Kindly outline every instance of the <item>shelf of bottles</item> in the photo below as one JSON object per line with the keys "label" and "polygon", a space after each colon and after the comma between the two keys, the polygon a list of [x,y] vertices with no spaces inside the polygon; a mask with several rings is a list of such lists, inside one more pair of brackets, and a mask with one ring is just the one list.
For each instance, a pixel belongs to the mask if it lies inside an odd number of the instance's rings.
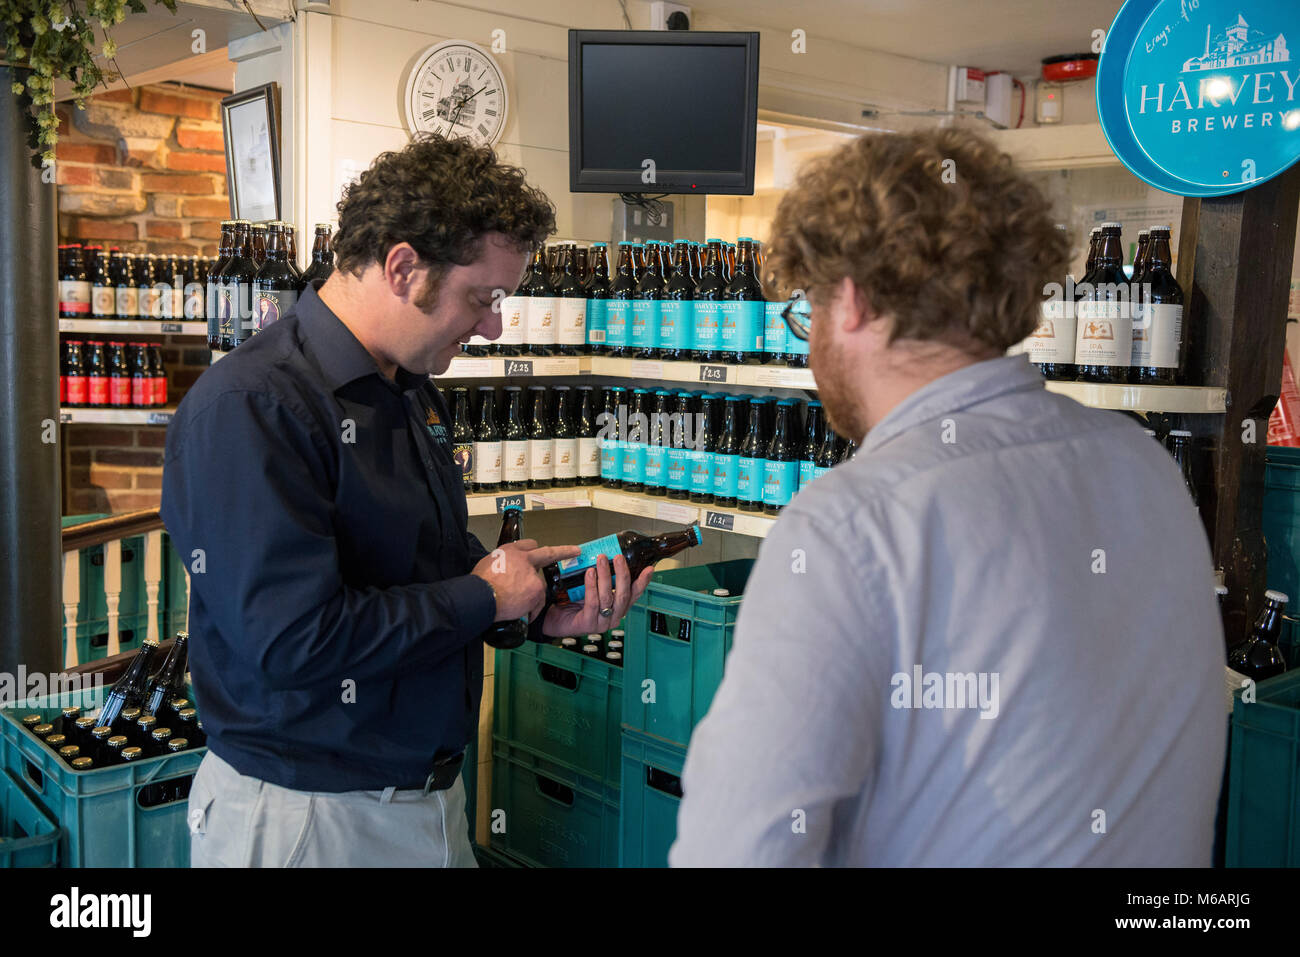
{"label": "shelf of bottles", "polygon": [[105,334],[147,334],[151,335],[168,334],[188,336],[206,336],[207,326],[206,321],[166,321],[114,319],[59,319],[59,333]]}
{"label": "shelf of bottles", "polygon": [[175,407],[127,409],[111,408],[91,408],[61,407],[60,412],[60,422],[66,424],[156,425],[164,426],[169,424],[175,411]]}

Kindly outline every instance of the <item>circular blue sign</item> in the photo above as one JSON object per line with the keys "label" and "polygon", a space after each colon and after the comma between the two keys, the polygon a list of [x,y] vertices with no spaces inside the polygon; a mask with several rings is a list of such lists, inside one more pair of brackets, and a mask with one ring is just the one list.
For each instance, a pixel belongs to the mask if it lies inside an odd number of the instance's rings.
{"label": "circular blue sign", "polygon": [[1300,2],[1269,0],[1127,0],[1108,32],[1097,75],[1097,105],[1102,128],[1118,158],[1136,175],[1161,190],[1185,196],[1218,196],[1245,190],[1280,173],[1300,159]]}

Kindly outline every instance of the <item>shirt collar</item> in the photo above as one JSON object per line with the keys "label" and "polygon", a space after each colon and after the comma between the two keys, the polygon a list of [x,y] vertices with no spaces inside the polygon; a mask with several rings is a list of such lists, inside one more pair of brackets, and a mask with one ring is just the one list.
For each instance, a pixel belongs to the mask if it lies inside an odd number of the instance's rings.
{"label": "shirt collar", "polygon": [[1022,354],[977,362],[942,376],[912,393],[887,414],[864,438],[862,450],[868,452],[879,448],[893,438],[912,428],[946,413],[958,411],[1007,393],[1043,389],[1044,384],[1039,372]]}
{"label": "shirt collar", "polygon": [[[330,389],[334,391],[351,382],[369,375],[374,375],[387,385],[390,381],[381,374],[375,361],[351,331],[320,298],[317,291],[325,280],[315,280],[304,289],[298,299],[296,311],[300,322]],[[407,371],[399,366],[395,374],[397,389],[404,392],[417,387],[427,380],[427,376]]]}

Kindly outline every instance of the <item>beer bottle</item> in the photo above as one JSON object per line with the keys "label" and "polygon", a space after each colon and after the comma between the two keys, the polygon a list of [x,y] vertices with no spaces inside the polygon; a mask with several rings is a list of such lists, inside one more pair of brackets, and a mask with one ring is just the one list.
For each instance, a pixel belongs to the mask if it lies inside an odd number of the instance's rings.
{"label": "beer bottle", "polygon": [[612,357],[624,357],[628,356],[632,322],[632,309],[636,291],[638,275],[633,259],[634,244],[620,241],[617,271],[610,285],[606,309],[606,354]]}
{"label": "beer bottle", "polygon": [[526,333],[528,297],[524,288],[532,271],[530,266],[520,284],[513,294],[502,299],[501,304],[502,332],[490,350],[495,354],[508,357],[518,356],[523,353]]}
{"label": "beer bottle", "polygon": [[116,307],[116,290],[109,272],[109,263],[102,246],[95,245],[86,247],[89,267],[88,271],[91,287],[91,304],[90,315],[95,318],[107,319],[115,317]]}
{"label": "beer bottle", "polygon": [[30,729],[35,736],[44,740],[56,734],[55,724],[48,722],[43,722],[35,725]]}
{"label": "beer bottle", "polygon": [[1079,381],[1106,383],[1127,383],[1132,353],[1132,312],[1127,278],[1122,270],[1121,229],[1119,223],[1104,223],[1102,229],[1096,265],[1085,277],[1079,288],[1079,298],[1076,304],[1077,324],[1076,361]]}
{"label": "beer bottle", "polygon": [[554,441],[551,431],[547,406],[546,386],[534,385],[529,387],[531,411],[531,424],[528,436],[528,446],[529,472],[528,487],[537,489],[554,487]]}
{"label": "beer bottle", "polygon": [[1232,670],[1258,681],[1283,673],[1286,669],[1285,660],[1278,646],[1284,609],[1289,599],[1286,594],[1275,590],[1268,590],[1265,594],[1265,606],[1256,620],[1247,639],[1237,644],[1229,650],[1227,664]]}
{"label": "beer bottle", "polygon": [[107,407],[109,403],[109,375],[108,358],[103,341],[91,340],[86,345],[87,403],[89,407]]}
{"label": "beer bottle", "polygon": [[148,254],[152,282],[148,296],[149,313],[148,318],[160,321],[171,317],[171,295],[173,280],[169,259],[166,255]]}
{"label": "beer bottle", "polygon": [[105,743],[105,748],[100,757],[100,764],[107,766],[122,764],[122,754],[128,743],[127,736],[120,734],[115,734],[108,737]]}
{"label": "beer bottle", "polygon": [[821,401],[813,400],[808,403],[803,440],[799,450],[798,475],[796,491],[801,489],[813,480],[817,457],[824,440],[824,423]]}
{"label": "beer bottle", "polygon": [[193,255],[184,258],[182,262],[183,296],[183,311],[179,318],[185,321],[202,321],[206,319],[205,287],[206,279],[198,257]]}
{"label": "beer bottle", "polygon": [[189,742],[187,738],[173,736],[166,742],[166,749],[169,754],[175,754],[189,749]]}
{"label": "beer bottle", "polygon": [[154,391],[152,405],[160,407],[166,405],[168,400],[168,385],[167,378],[161,355],[161,342],[151,342],[148,346],[147,353],[150,363]]}
{"label": "beer bottle", "polygon": [[724,507],[736,507],[738,503],[738,472],[740,447],[744,439],[742,418],[743,410],[748,407],[744,402],[745,396],[731,394],[725,397],[722,426],[713,458],[712,490],[715,504]]}
{"label": "beer bottle", "polygon": [[452,448],[453,460],[460,466],[464,491],[468,493],[474,490],[474,431],[470,424],[469,403],[469,392],[467,387],[459,385],[452,388]]}
{"label": "beer bottle", "polygon": [[504,390],[506,406],[505,425],[503,432],[502,465],[503,479],[501,488],[506,491],[524,491],[531,476],[529,453],[529,434],[524,424],[522,388],[518,386],[505,386]]}
{"label": "beer bottle", "polygon": [[300,293],[303,288],[303,271],[299,268],[298,261],[296,239],[296,227],[291,223],[279,221],[284,235],[284,244],[287,255],[287,263],[296,282],[296,291]]}
{"label": "beer bottle", "polygon": [[137,290],[138,318],[142,320],[159,319],[161,315],[160,300],[155,285],[156,255],[142,253],[137,255],[135,272],[133,278]]}
{"label": "beer bottle", "polygon": [[176,733],[189,743],[193,747],[203,747],[206,737],[197,725],[197,716],[196,709],[188,707],[179,711],[177,715],[177,722]]}
{"label": "beer bottle", "polygon": [[267,246],[267,223],[257,222],[251,224],[251,257],[259,269],[266,262]]}
{"label": "beer bottle", "polygon": [[577,389],[577,411],[576,422],[578,475],[577,484],[585,486],[598,484],[600,477],[600,450],[596,420],[597,413],[592,385],[579,385]]}
{"label": "beer bottle", "polygon": [[88,371],[83,352],[84,342],[80,340],[70,340],[64,343],[64,353],[63,376],[65,383],[64,396],[64,404],[73,407],[83,407],[89,405],[89,384]]}
{"label": "beer bottle", "polygon": [[555,243],[544,243],[543,273],[549,285],[554,286],[557,279],[559,253],[563,244]]}
{"label": "beer bottle", "polygon": [[219,305],[219,322],[222,351],[230,351],[251,335],[252,315],[252,285],[259,267],[252,259],[250,224],[244,220],[236,220],[234,226],[233,250],[231,258],[221,276],[221,291]]}
{"label": "beer bottle", "polygon": [[73,744],[64,744],[57,749],[60,758],[69,766],[73,766],[73,762],[80,756],[80,746]]}
{"label": "beer bottle", "polygon": [[621,467],[622,489],[632,492],[645,492],[645,459],[648,442],[650,399],[649,389],[637,388],[632,390],[630,406],[627,418],[627,439],[622,446],[622,462]]}
{"label": "beer bottle", "polygon": [[123,320],[136,319],[139,315],[139,291],[134,279],[137,257],[132,253],[122,253],[119,259],[115,283],[116,317]]}
{"label": "beer bottle", "polygon": [[743,236],[740,241],[739,253],[734,273],[725,290],[720,308],[721,327],[720,336],[720,351],[724,361],[739,364],[751,364],[763,362],[762,342],[765,306],[765,296],[753,268],[751,240]]}
{"label": "beer bottle", "polygon": [[91,312],[91,283],[86,271],[80,244],[74,243],[62,247],[65,256],[59,279],[59,318],[88,318]]}
{"label": "beer bottle", "polygon": [[556,487],[578,486],[579,445],[571,402],[571,388],[567,385],[556,385],[554,389],[555,401],[554,418],[552,430],[554,481]]}
{"label": "beer bottle", "polygon": [[109,406],[115,408],[128,408],[131,403],[131,374],[124,342],[112,340],[109,344]]}
{"label": "beer bottle", "polygon": [[699,433],[688,455],[688,476],[689,501],[696,503],[709,503],[713,501],[713,457],[717,444],[717,427],[720,422],[720,409],[725,396],[718,394],[707,394],[702,398]]}
{"label": "beer bottle", "polygon": [[[518,619],[494,622],[482,635],[483,641],[491,647],[510,649],[520,647],[526,640],[530,621],[526,615]],[[523,536],[522,510],[517,506],[512,505],[503,509],[501,530],[497,542],[497,548],[519,541]]]}
{"label": "beer bottle", "polygon": [[1192,499],[1193,505],[1199,505],[1199,498],[1193,473],[1192,460],[1191,431],[1178,429],[1169,431],[1170,443],[1170,450],[1174,460],[1178,463],[1185,486]]}
{"label": "beer bottle", "polygon": [[667,456],[666,486],[668,497],[672,499],[688,499],[690,492],[690,456],[699,437],[695,422],[694,398],[689,392],[679,391],[674,398],[671,420],[672,433]]}
{"label": "beer bottle", "polygon": [[588,246],[577,246],[575,255],[577,268],[577,277],[580,285],[584,291],[591,278],[591,273]]}
{"label": "beer bottle", "polygon": [[1100,245],[1102,227],[1096,226],[1091,229],[1087,256],[1084,273],[1085,278],[1093,271],[1097,264],[1097,256]]}
{"label": "beer bottle", "polygon": [[154,756],[159,756],[166,753],[167,743],[172,737],[172,730],[168,727],[155,727],[150,734],[151,743],[147,752]]}
{"label": "beer bottle", "polygon": [[82,755],[74,758],[71,762],[71,766],[74,771],[85,771],[92,770],[94,765],[93,759],[88,756]]}
{"label": "beer bottle", "polygon": [[557,301],[555,291],[548,279],[543,249],[540,245],[535,252],[532,264],[524,278],[522,287],[525,298],[526,354],[539,357],[556,355],[556,325]]}
{"label": "beer bottle", "polygon": [[777,402],[772,437],[763,463],[761,497],[763,511],[770,514],[778,514],[791,499],[798,487],[801,455],[800,445],[796,437],[796,425],[792,420],[795,409],[795,399],[782,399]]}
{"label": "beer bottle", "polygon": [[671,393],[665,389],[658,389],[650,400],[649,423],[645,455],[645,493],[662,497],[666,492],[666,478],[668,445],[671,441],[671,428],[669,424],[671,400]]}
{"label": "beer bottle", "polygon": [[[613,556],[621,552],[626,560],[631,578],[634,582],[643,570],[686,549],[700,544],[702,540],[700,527],[696,523],[685,529],[652,537],[630,530],[626,530],[588,542],[581,546],[578,556],[545,566],[541,571],[547,586],[548,604],[581,603],[585,596],[584,578],[586,569],[596,565],[598,556],[603,554],[612,561]],[[615,580],[614,587],[619,587]]]}
{"label": "beer bottle", "polygon": [[579,651],[577,639],[573,637],[565,637],[560,640],[560,647],[572,651],[577,652]]}
{"label": "beer bottle", "polygon": [[177,725],[179,713],[190,706],[190,701],[183,697],[177,697],[168,700],[165,706],[162,714],[157,715],[161,720],[165,720],[173,726]]}
{"label": "beer bottle", "polygon": [[167,259],[167,267],[170,285],[170,305],[164,309],[164,317],[179,321],[184,319],[185,309],[186,277],[185,273],[186,261],[185,257],[173,255]]}
{"label": "beer bottle", "polygon": [[47,723],[40,714],[33,713],[23,716],[21,723],[25,730],[31,731],[38,726]]}
{"label": "beer bottle", "polygon": [[329,224],[319,223],[315,225],[315,235],[313,245],[311,262],[306,270],[301,274],[301,283],[304,288],[317,280],[327,280],[334,270],[334,258],[331,246],[331,228]]}
{"label": "beer bottle", "polygon": [[157,640],[146,637],[139,652],[133,657],[125,672],[112,687],[98,716],[101,725],[112,726],[121,716],[124,709],[135,706],[144,696],[154,656],[158,648]]}
{"label": "beer bottle", "polygon": [[603,354],[606,350],[606,336],[608,301],[610,297],[610,284],[609,265],[606,244],[602,242],[593,242],[591,249],[591,276],[585,287],[587,297],[586,318],[588,353],[594,355]]}
{"label": "beer bottle", "polygon": [[606,643],[607,650],[622,652],[624,648],[624,642],[611,636],[611,640]]}
{"label": "beer bottle", "polygon": [[69,739],[78,744],[82,749],[83,753],[89,753],[93,751],[94,740],[92,736],[93,729],[98,723],[96,718],[83,716],[76,719],[73,733],[68,734]]}
{"label": "beer bottle", "polygon": [[72,743],[79,743],[76,724],[80,717],[80,708],[74,706],[61,708],[57,724],[58,731],[66,736]]}
{"label": "beer bottle", "polygon": [[1170,231],[1167,226],[1153,226],[1150,230],[1143,275],[1134,281],[1142,290],[1141,314],[1139,320],[1134,322],[1132,353],[1132,381],[1138,384],[1173,385],[1179,383],[1183,352],[1182,322],[1184,294],[1171,272]]}
{"label": "beer bottle", "polygon": [[721,317],[720,312],[727,285],[724,267],[721,239],[708,239],[707,256],[702,268],[702,273],[694,291],[694,324],[692,357],[696,362],[713,363],[721,361]]}
{"label": "beer bottle", "polygon": [[842,437],[838,445],[836,461],[837,464],[849,461],[853,458],[857,450],[857,443],[853,440]]}
{"label": "beer bottle", "polygon": [[623,665],[621,651],[611,649],[605,652],[603,658],[610,665],[621,668]]}
{"label": "beer bottle", "polygon": [[557,331],[558,355],[576,355],[585,354],[587,341],[586,322],[587,298],[579,277],[576,246],[570,243],[563,252],[555,293],[558,305],[556,314],[558,327]]}
{"label": "beer bottle", "polygon": [[622,441],[620,431],[625,419],[626,387],[616,386],[606,390],[602,412],[598,421],[598,430],[606,437],[598,439],[600,447],[602,486],[610,488],[622,488]]}
{"label": "beer bottle", "polygon": [[189,634],[185,631],[178,631],[172,647],[159,670],[149,682],[143,698],[141,709],[145,715],[156,716],[165,701],[183,696],[185,689],[185,675],[187,670]]}
{"label": "beer bottle", "polygon": [[599,645],[587,641],[582,647],[582,653],[586,656],[592,658],[599,659],[602,657]]}
{"label": "beer bottle", "polygon": [[638,278],[632,308],[632,323],[629,339],[629,346],[633,359],[659,359],[659,336],[661,320],[661,302],[664,297],[666,282],[661,267],[661,261],[657,244],[650,243],[645,246],[646,266]]}
{"label": "beer bottle", "polygon": [[121,749],[121,763],[128,764],[132,763],[141,759],[144,755],[143,749],[138,746],[129,744]]}
{"label": "beer bottle", "polygon": [[112,728],[107,725],[97,725],[91,731],[92,743],[92,750],[89,754],[97,764],[103,764],[108,757],[107,740],[112,734]]}
{"label": "beer bottle", "polygon": [[284,228],[280,223],[272,223],[266,231],[266,241],[265,260],[255,275],[252,284],[253,319],[250,335],[262,330],[294,309],[298,296],[298,281],[289,268]]}
{"label": "beer bottle", "polygon": [[751,398],[749,402],[747,432],[739,448],[736,471],[737,477],[736,495],[738,509],[758,512],[762,507],[762,495],[764,464],[770,442],[764,426],[763,400],[759,398]]}
{"label": "beer bottle", "polygon": [[137,705],[133,705],[125,708],[121,711],[119,724],[119,729],[124,733],[134,726],[143,712],[141,708]]}
{"label": "beer bottle", "polygon": [[736,272],[737,260],[737,245],[726,241],[723,245],[724,257],[723,262],[725,278],[729,284],[732,281]]}
{"label": "beer bottle", "polygon": [[494,492],[502,485],[503,452],[502,435],[496,419],[495,390],[493,386],[479,386],[478,391],[479,396],[478,419],[474,435],[473,461],[474,465],[474,490],[478,492]]}
{"label": "beer bottle", "polygon": [[158,718],[151,714],[141,714],[135,723],[129,730],[128,736],[134,744],[151,755],[152,735],[158,724]]}
{"label": "beer bottle", "polygon": [[149,361],[145,351],[147,345],[140,343],[132,343],[129,347],[128,364],[130,371],[130,406],[137,408],[144,408],[153,405],[154,389]]}
{"label": "beer bottle", "polygon": [[1131,282],[1139,282],[1146,264],[1149,249],[1150,229],[1143,229],[1139,231],[1137,244],[1131,270],[1130,278]]}
{"label": "beer bottle", "polygon": [[686,361],[691,358],[693,346],[694,318],[694,297],[695,283],[692,278],[688,243],[684,240],[679,240],[674,243],[671,275],[665,284],[660,309],[660,324],[658,338],[660,358],[670,361]]}

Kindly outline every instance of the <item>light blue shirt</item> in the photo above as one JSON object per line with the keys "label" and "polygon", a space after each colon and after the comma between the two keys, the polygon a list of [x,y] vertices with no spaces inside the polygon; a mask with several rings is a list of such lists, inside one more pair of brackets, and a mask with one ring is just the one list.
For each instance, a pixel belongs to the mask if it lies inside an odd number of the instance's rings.
{"label": "light blue shirt", "polygon": [[1209,866],[1225,746],[1222,694],[1223,643],[1207,537],[1171,456],[1130,418],[1049,393],[1024,355],[980,362],[940,378],[909,396],[869,433],[857,455],[799,492],[763,543],[747,587],[723,681],[688,750],[672,865]]}

